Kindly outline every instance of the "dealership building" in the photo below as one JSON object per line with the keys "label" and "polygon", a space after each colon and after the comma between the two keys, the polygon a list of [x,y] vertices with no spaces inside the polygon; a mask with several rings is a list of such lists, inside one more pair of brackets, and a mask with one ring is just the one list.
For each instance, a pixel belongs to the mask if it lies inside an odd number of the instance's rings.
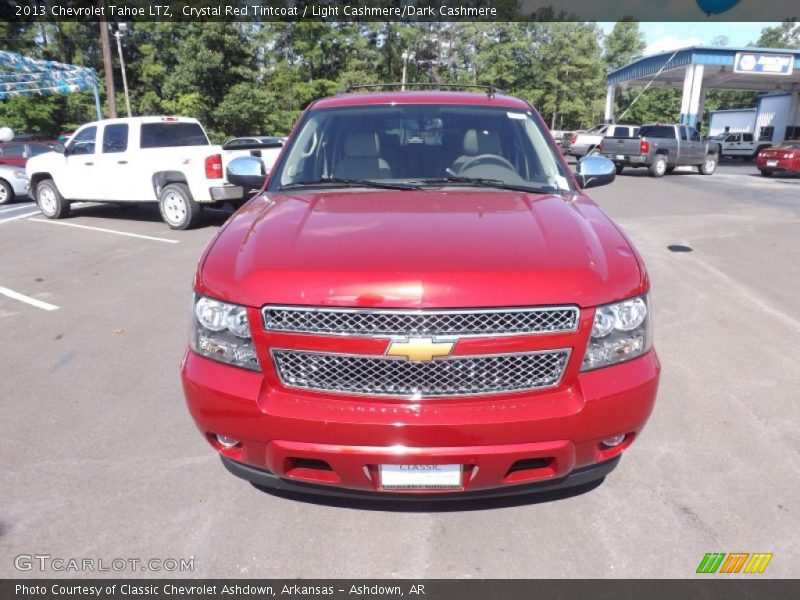
{"label": "dealership building", "polygon": [[709,134],[728,132],[742,132],[753,133],[757,140],[775,143],[788,139],[800,139],[800,49],[737,48],[693,46],[642,58],[607,74],[606,122],[615,122],[615,91],[621,87],[662,87],[682,89],[680,123],[698,127],[703,115],[706,90],[713,89],[759,92],[756,106],[733,111],[712,111],[709,117]]}

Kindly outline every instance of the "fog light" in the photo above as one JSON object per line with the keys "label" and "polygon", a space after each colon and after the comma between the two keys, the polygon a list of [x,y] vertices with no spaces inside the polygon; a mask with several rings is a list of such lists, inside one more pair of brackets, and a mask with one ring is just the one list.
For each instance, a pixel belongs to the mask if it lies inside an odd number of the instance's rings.
{"label": "fog light", "polygon": [[619,445],[625,440],[626,436],[627,435],[623,434],[618,435],[605,440],[601,444],[606,447],[611,448],[615,447]]}
{"label": "fog light", "polygon": [[218,442],[223,446],[227,448],[232,448],[240,445],[241,443],[240,441],[234,438],[220,434],[216,434],[215,436]]}

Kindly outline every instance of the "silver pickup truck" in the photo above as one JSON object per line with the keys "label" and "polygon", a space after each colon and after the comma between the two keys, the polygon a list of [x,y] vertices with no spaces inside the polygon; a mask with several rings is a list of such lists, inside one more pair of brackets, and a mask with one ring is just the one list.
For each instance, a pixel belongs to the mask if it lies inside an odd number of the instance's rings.
{"label": "silver pickup truck", "polygon": [[678,166],[696,166],[702,175],[712,175],[715,171],[719,160],[717,144],[704,141],[694,127],[674,124],[649,124],[641,126],[638,138],[616,137],[606,137],[602,143],[601,154],[615,163],[618,175],[626,167],[647,167],[651,176],[659,177],[671,172]]}

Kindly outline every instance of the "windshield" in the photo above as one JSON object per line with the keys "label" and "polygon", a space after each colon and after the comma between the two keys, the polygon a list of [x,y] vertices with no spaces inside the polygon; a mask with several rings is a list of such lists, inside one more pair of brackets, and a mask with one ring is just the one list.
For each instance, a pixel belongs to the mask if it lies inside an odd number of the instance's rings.
{"label": "windshield", "polygon": [[424,186],[449,185],[481,185],[485,187],[514,186],[516,190],[549,192],[570,189],[569,174],[537,121],[529,111],[492,107],[449,105],[376,105],[312,110],[301,124],[270,183],[270,191],[319,186],[365,185],[393,189],[417,189]]}

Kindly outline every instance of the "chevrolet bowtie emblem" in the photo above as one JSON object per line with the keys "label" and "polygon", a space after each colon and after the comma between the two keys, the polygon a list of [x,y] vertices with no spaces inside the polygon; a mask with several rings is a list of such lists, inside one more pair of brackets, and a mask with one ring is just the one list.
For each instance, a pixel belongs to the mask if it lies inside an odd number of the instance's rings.
{"label": "chevrolet bowtie emblem", "polygon": [[450,354],[455,346],[455,342],[451,341],[436,341],[431,338],[410,338],[406,341],[392,341],[387,348],[386,355],[391,356],[404,357],[408,360],[417,362],[430,361],[439,356],[446,356]]}

